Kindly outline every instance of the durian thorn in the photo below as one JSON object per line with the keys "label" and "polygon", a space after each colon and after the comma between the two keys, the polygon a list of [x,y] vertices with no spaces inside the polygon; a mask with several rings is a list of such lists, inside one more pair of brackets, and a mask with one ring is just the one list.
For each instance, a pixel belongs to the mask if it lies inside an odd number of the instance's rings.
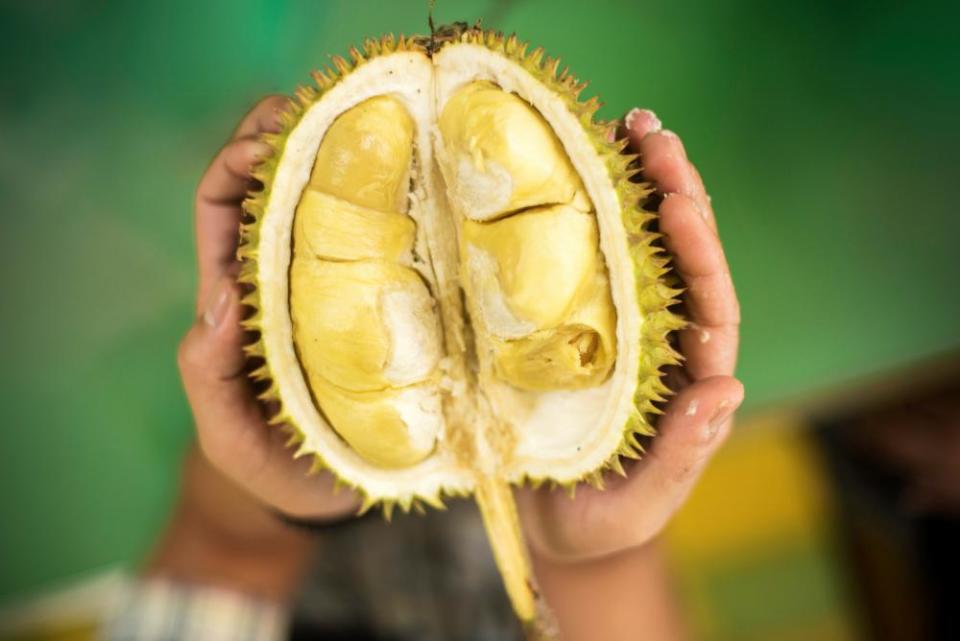
{"label": "durian thorn", "polygon": [[387,522],[391,522],[392,520],[393,513],[396,503],[392,500],[384,500],[381,505],[382,512],[384,517]]}
{"label": "durian thorn", "polygon": [[505,480],[485,476],[477,479],[476,498],[497,565],[500,570],[506,589],[515,613],[523,623],[532,624],[536,618],[538,594],[534,587],[531,561],[523,539],[518,513],[511,487]]}
{"label": "durian thorn", "polygon": [[560,64],[560,58],[548,58],[544,70],[547,75],[552,78],[557,76]]}
{"label": "durian thorn", "polygon": [[528,55],[525,62],[531,67],[538,69],[541,67],[542,61],[545,54],[545,50],[541,47],[537,47],[535,50]]}
{"label": "durian thorn", "polygon": [[257,395],[257,398],[262,401],[271,401],[275,400],[279,398],[279,390],[277,385],[275,381],[271,381],[270,386],[264,391]]}
{"label": "durian thorn", "polygon": [[335,67],[337,71],[339,76],[343,77],[349,74],[351,70],[351,66],[343,57],[338,55],[333,55],[335,56],[331,56],[331,61]]}
{"label": "durian thorn", "polygon": [[334,81],[322,70],[314,70],[311,74],[316,85],[322,91],[326,90],[334,84]]}
{"label": "durian thorn", "polygon": [[377,504],[377,501],[368,495],[364,495],[362,499],[362,503],[357,512],[357,516],[361,516],[365,514],[372,508]]}
{"label": "durian thorn", "polygon": [[610,461],[609,466],[610,469],[617,474],[622,477],[627,477],[626,471],[623,466],[621,458],[618,456],[613,456]]}
{"label": "durian thorn", "polygon": [[273,416],[268,419],[267,424],[273,426],[277,426],[289,423],[287,417],[282,410],[278,410]]}
{"label": "durian thorn", "polygon": [[300,445],[303,441],[303,440],[299,433],[294,430],[284,430],[285,432],[289,432],[287,441],[285,443],[285,448],[291,448]]}

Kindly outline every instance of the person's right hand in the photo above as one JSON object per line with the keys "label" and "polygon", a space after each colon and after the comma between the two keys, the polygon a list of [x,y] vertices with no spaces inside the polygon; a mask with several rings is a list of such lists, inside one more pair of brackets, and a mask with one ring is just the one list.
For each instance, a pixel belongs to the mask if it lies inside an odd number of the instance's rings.
{"label": "person's right hand", "polygon": [[177,360],[183,382],[194,417],[200,449],[212,465],[266,505],[294,518],[333,519],[357,510],[360,498],[350,490],[335,491],[334,478],[327,472],[309,476],[310,461],[306,458],[295,460],[286,444],[288,437],[279,427],[267,425],[264,406],[258,401],[245,369],[246,359],[241,347],[249,340],[240,324],[244,314],[236,278],[239,267],[236,256],[242,202],[253,183],[249,172],[256,162],[272,151],[259,137],[261,133],[278,130],[277,116],[288,101],[284,96],[272,96],[261,101],[240,123],[229,142],[217,154],[200,181],[195,198],[195,227],[199,274],[195,323],[181,341]]}

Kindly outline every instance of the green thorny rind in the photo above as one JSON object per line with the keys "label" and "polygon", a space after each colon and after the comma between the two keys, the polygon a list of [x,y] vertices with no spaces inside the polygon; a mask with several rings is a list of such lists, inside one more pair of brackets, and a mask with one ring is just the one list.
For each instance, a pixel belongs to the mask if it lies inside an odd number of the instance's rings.
{"label": "green thorny rind", "polygon": [[[686,322],[668,308],[677,303],[682,290],[671,286],[675,280],[670,273],[668,257],[659,243],[660,234],[649,229],[657,214],[642,207],[653,186],[632,180],[639,172],[637,155],[624,153],[628,141],[615,139],[617,121],[596,121],[594,117],[601,104],[595,96],[580,102],[579,97],[585,87],[566,67],[561,71],[559,58],[547,57],[541,47],[527,53],[528,45],[514,36],[458,24],[447,29],[437,49],[458,42],[483,46],[512,60],[560,96],[588,134],[599,156],[604,160],[620,200],[623,226],[628,236],[642,321],[639,377],[634,397],[634,408],[623,427],[621,445],[600,468],[579,479],[602,489],[604,473],[609,470],[625,475],[621,457],[636,459],[644,452],[640,437],[654,435],[652,416],[663,413],[655,404],[664,402],[671,392],[662,380],[662,367],[679,364],[683,358],[669,343],[669,333],[684,327]],[[249,374],[254,381],[266,386],[257,397],[278,407],[268,423],[282,427],[290,436],[287,446],[300,446],[306,437],[285,411],[261,336],[262,313],[258,288],[258,259],[259,227],[271,195],[272,183],[288,137],[309,107],[341,79],[373,58],[403,51],[426,51],[429,38],[386,35],[379,39],[366,39],[362,51],[351,47],[348,60],[340,56],[331,56],[331,65],[312,74],[316,86],[298,86],[286,109],[279,114],[280,132],[262,134],[262,138],[274,151],[252,170],[252,175],[263,187],[250,193],[242,205],[247,218],[241,223],[238,255],[241,265],[238,281],[248,289],[241,302],[253,311],[243,322],[244,329],[257,333],[257,339],[244,347],[246,355],[263,363]],[[398,506],[405,512],[424,512],[424,504],[443,510],[443,496],[466,496],[461,490],[441,489],[433,496],[371,497],[362,487],[335,476],[337,487],[348,486],[362,495],[361,515],[379,504],[387,520]],[[312,473],[327,467],[320,453],[298,449],[294,457],[313,456]],[[536,487],[548,481],[573,491],[577,482],[559,483],[549,479],[526,476],[521,480]]]}

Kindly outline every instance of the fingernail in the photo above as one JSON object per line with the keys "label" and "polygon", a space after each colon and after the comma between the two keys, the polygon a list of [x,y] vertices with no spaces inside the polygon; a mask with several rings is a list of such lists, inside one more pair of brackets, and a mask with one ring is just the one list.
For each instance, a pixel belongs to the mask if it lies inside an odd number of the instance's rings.
{"label": "fingernail", "polygon": [[648,133],[660,132],[662,128],[662,123],[653,111],[648,109],[641,109],[635,107],[628,112],[624,120],[624,124],[628,130],[634,130],[639,122],[645,122]]}
{"label": "fingernail", "polygon": [[716,407],[712,416],[705,429],[704,437],[708,440],[712,440],[716,436],[720,429],[730,417],[736,409],[736,405],[732,402],[728,400],[723,400]]}
{"label": "fingernail", "polygon": [[232,289],[232,284],[229,279],[223,278],[208,300],[202,316],[204,323],[210,327],[218,327],[223,321],[229,308],[230,296]]}

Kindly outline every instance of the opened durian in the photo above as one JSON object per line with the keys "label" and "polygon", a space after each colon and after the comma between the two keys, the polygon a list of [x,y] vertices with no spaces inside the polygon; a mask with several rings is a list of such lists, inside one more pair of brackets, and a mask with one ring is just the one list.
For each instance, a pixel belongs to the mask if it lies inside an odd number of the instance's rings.
{"label": "opened durian", "polygon": [[476,495],[513,607],[525,623],[535,619],[536,599],[510,486],[528,481],[572,485],[585,480],[598,484],[605,469],[622,470],[618,457],[640,455],[638,436],[652,433],[649,416],[668,391],[660,379],[660,368],[679,359],[666,339],[682,322],[668,310],[677,292],[667,284],[667,261],[647,227],[655,216],[640,207],[650,187],[633,181],[635,160],[614,137],[614,123],[594,122],[597,101],[577,102],[583,86],[551,59],[512,38],[457,24],[427,37],[372,40],[315,76],[317,88],[301,88],[283,119],[283,132],[265,136],[276,152],[253,173],[264,187],[248,199],[241,241],[242,281],[252,286],[244,302],[255,310],[245,324],[259,336],[247,352],[263,362],[253,376],[268,383],[262,397],[281,407],[273,422],[290,428],[297,456],[309,456],[364,496],[364,508],[441,506],[442,496]]}

